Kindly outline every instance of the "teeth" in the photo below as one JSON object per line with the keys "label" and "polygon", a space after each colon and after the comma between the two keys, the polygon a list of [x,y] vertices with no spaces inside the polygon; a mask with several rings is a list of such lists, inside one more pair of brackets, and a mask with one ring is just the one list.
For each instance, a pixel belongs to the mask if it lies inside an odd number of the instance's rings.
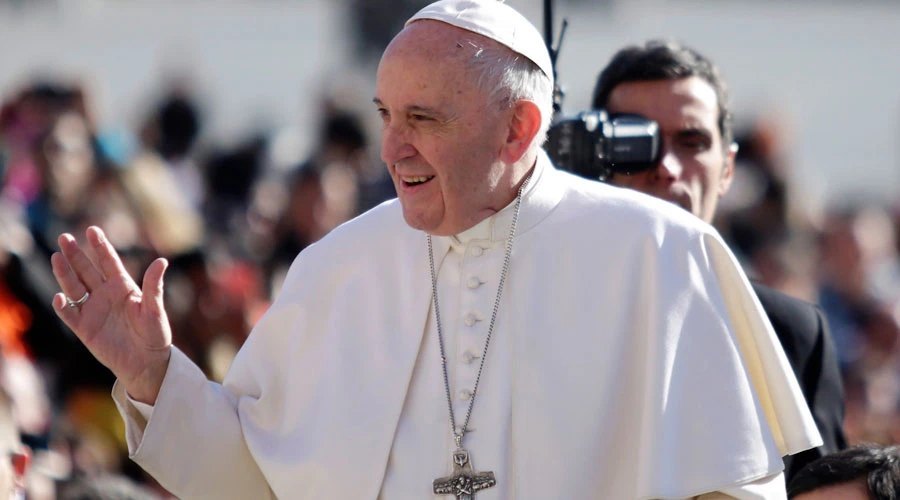
{"label": "teeth", "polygon": [[416,184],[423,183],[434,177],[432,176],[414,176],[410,177],[400,177],[406,183],[412,184]]}

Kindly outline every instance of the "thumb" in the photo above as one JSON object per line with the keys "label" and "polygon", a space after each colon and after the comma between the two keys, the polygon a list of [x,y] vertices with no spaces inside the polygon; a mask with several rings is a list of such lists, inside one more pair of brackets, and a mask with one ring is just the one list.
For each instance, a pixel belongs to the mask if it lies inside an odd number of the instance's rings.
{"label": "thumb", "polygon": [[147,312],[159,314],[163,312],[163,305],[164,287],[163,278],[169,262],[163,258],[158,258],[149,265],[145,273],[142,286],[142,307],[150,308]]}

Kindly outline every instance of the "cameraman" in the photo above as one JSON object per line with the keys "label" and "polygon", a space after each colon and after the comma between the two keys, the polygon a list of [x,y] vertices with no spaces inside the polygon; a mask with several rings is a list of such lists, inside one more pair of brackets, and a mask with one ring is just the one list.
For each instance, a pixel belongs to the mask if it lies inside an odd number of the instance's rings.
{"label": "cameraman", "polygon": [[[713,220],[718,201],[729,189],[734,178],[734,162],[738,147],[733,141],[733,117],[730,111],[726,87],[715,64],[696,51],[673,42],[651,41],[641,46],[622,48],[600,74],[595,90],[592,104],[595,109],[606,109],[611,116],[620,113],[637,114],[659,123],[659,160],[651,167],[628,175],[611,169],[604,178],[610,184],[633,189],[672,202],[709,223]],[[753,287],[777,334],[800,384],[824,442],[823,446],[785,458],[785,473],[788,481],[806,464],[824,455],[847,447],[842,427],[844,412],[843,390],[835,352],[824,315],[819,308],[754,282]]]}

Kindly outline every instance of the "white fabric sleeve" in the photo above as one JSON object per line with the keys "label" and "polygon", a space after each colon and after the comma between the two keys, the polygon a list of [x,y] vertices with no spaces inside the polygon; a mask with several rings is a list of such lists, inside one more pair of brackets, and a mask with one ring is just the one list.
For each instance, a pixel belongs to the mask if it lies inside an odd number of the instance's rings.
{"label": "white fabric sleeve", "polygon": [[112,390],[112,396],[126,424],[126,440],[130,456],[138,448],[143,439],[144,431],[151,418],[153,410],[153,406],[132,399],[127,392],[117,379]]}
{"label": "white fabric sleeve", "polygon": [[738,486],[723,489],[720,491],[695,497],[698,500],[783,500],[787,499],[786,492],[785,480],[782,472],[777,474],[766,476],[758,480]]}
{"label": "white fabric sleeve", "polygon": [[129,401],[123,386],[117,382],[113,389],[113,397],[125,422],[130,458],[159,481],[161,485],[179,498],[189,499],[236,498],[273,499],[274,495],[248,448],[244,439],[237,411],[237,396],[215,383],[209,382],[204,373],[181,351],[173,347],[167,371],[156,402],[150,409],[150,418],[146,418],[139,405]]}

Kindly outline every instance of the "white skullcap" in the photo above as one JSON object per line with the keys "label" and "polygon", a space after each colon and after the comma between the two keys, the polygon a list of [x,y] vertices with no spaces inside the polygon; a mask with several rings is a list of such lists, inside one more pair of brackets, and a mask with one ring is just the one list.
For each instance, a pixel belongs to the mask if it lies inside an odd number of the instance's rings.
{"label": "white skullcap", "polygon": [[553,74],[550,56],[545,43],[537,28],[522,15],[511,7],[499,0],[440,0],[423,8],[406,22],[406,26],[417,20],[427,19],[441,21],[459,28],[476,33],[496,41],[534,62],[553,83]]}

